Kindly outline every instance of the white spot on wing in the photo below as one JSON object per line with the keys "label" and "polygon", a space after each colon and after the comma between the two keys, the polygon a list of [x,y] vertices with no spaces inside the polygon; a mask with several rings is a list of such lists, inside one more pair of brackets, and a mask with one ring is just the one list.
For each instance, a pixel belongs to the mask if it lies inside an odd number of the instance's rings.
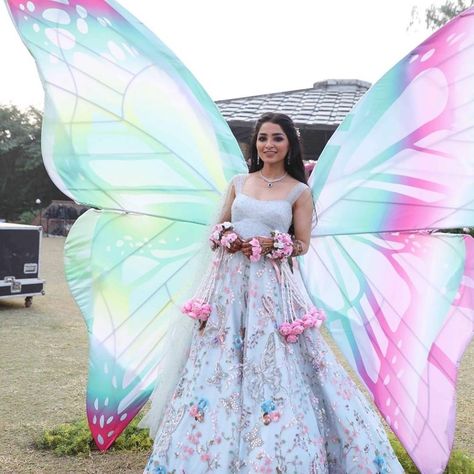
{"label": "white spot on wing", "polygon": [[56,8],[50,8],[45,10],[42,14],[43,18],[51,22],[64,25],[68,25],[71,20],[69,14],[63,10]]}
{"label": "white spot on wing", "polygon": [[73,34],[66,30],[61,28],[48,28],[44,31],[46,36],[53,44],[62,49],[72,49],[75,45],[76,40]]}
{"label": "white spot on wing", "polygon": [[78,14],[81,18],[86,18],[88,13],[87,14],[87,10],[84,7],[80,5],[76,5],[76,10]]}
{"label": "white spot on wing", "polygon": [[420,61],[420,62],[424,62],[431,58],[435,51],[435,49],[433,48],[431,49],[423,55]]}
{"label": "white spot on wing", "polygon": [[88,32],[88,25],[86,21],[84,19],[80,18],[78,19],[77,20],[76,25],[79,32],[83,34],[87,34]]}

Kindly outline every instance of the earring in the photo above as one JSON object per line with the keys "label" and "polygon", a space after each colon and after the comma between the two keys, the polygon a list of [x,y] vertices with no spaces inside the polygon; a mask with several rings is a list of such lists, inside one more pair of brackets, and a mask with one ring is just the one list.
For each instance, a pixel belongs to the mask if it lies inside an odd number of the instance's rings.
{"label": "earring", "polygon": [[257,165],[261,164],[260,163],[260,158],[258,152],[257,154]]}
{"label": "earring", "polygon": [[287,163],[289,166],[291,159],[291,153],[289,150],[287,157]]}

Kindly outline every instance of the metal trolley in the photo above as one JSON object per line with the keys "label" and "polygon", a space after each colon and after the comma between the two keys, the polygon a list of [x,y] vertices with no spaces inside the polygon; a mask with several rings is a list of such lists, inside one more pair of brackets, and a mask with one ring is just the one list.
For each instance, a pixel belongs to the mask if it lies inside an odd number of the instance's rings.
{"label": "metal trolley", "polygon": [[40,278],[40,255],[42,235],[42,230],[41,226],[35,226],[5,223],[0,223],[0,298],[25,297],[25,307],[30,307],[32,303],[32,299],[34,295],[44,295],[44,285],[45,281]]}

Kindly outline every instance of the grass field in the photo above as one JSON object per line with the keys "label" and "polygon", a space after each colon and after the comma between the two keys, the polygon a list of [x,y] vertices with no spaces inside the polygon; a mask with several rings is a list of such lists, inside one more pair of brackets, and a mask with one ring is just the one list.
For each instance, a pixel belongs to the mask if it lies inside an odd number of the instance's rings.
{"label": "grass field", "polygon": [[[141,473],[146,462],[148,453],[117,453],[95,454],[90,457],[58,457],[48,452],[42,452],[32,448],[33,438],[46,428],[50,428],[64,422],[75,420],[83,416],[85,407],[85,389],[87,373],[87,339],[85,326],[78,310],[70,295],[64,278],[63,263],[64,238],[44,238],[43,242],[42,275],[46,280],[46,296],[34,298],[32,307],[25,309],[21,298],[10,300],[0,300],[0,472],[10,474],[23,473],[94,473],[98,474]],[[472,375],[474,367],[474,345],[471,345],[464,357],[461,366],[458,390],[458,411],[455,447],[461,448],[474,457],[474,379]]]}

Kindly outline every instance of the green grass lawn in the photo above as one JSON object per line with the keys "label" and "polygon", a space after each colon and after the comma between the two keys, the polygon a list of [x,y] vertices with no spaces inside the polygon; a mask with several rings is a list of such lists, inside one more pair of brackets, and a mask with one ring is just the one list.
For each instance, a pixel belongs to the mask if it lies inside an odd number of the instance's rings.
{"label": "green grass lawn", "polygon": [[[45,429],[84,417],[87,370],[87,338],[85,326],[78,310],[70,295],[64,278],[63,261],[64,238],[43,238],[42,275],[46,280],[46,295],[33,298],[32,308],[24,308],[22,298],[0,301],[0,473],[14,474],[19,473],[95,473],[99,474],[142,473],[149,453],[117,452],[103,454],[95,453],[90,457],[59,457],[47,451],[40,451],[33,448],[33,439]],[[471,344],[462,361],[458,386],[458,410],[455,445],[474,458],[474,379],[472,375],[474,367],[474,346]]]}

